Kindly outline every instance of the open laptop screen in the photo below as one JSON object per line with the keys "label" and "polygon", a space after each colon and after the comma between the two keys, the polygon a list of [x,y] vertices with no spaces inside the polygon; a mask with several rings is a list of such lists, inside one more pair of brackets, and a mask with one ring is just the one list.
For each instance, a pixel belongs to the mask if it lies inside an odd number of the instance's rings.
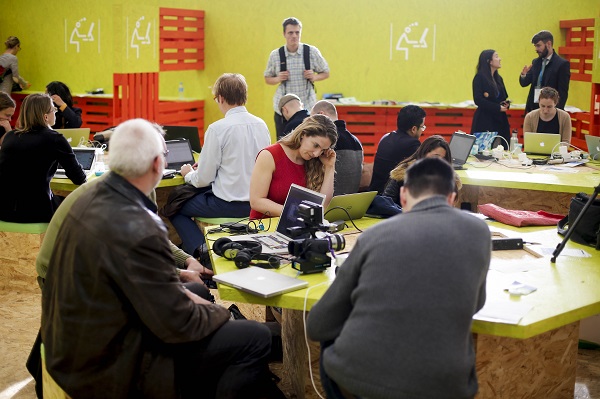
{"label": "open laptop screen", "polygon": [[[77,147],[72,149],[77,160],[84,170],[88,172],[92,168],[95,156],[95,148],[85,148]],[[59,163],[58,169],[64,169]]]}
{"label": "open laptop screen", "polygon": [[453,163],[461,165],[466,162],[476,139],[476,136],[460,133],[454,133],[451,138],[449,145]]}
{"label": "open laptop screen", "polygon": [[280,218],[277,228],[277,232],[289,237],[289,234],[287,230],[290,227],[302,227],[303,223],[298,221],[298,207],[301,202],[305,200],[310,201],[322,206],[325,199],[325,195],[294,184],[292,184],[289,191],[284,205],[283,212]]}
{"label": "open laptop screen", "polygon": [[195,162],[189,141],[186,139],[180,139],[178,140],[172,140],[166,141],[168,152],[166,160],[168,165],[167,167],[170,169],[174,169],[178,170],[185,164],[194,164]]}

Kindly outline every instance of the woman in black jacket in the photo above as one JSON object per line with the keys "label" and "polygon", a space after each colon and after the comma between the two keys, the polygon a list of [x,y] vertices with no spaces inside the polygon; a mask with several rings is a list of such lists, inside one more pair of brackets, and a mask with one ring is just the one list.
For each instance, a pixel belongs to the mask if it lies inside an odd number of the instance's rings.
{"label": "woman in black jacket", "polygon": [[51,97],[58,110],[56,114],[56,123],[51,127],[54,129],[60,129],[79,128],[82,124],[82,120],[81,116],[82,112],[81,108],[73,107],[73,101],[71,93],[68,87],[64,83],[57,81],[52,81],[46,87],[46,91]]}
{"label": "woman in black jacket", "polygon": [[477,67],[477,72],[473,80],[473,92],[474,102],[478,107],[474,115],[471,129],[471,133],[488,131],[493,132],[498,132],[498,135],[503,137],[508,142],[503,144],[508,149],[508,143],[510,139],[510,128],[506,111],[510,108],[510,103],[502,77],[499,75],[498,70],[501,66],[501,59],[495,50],[483,50],[479,57],[479,61]]}
{"label": "woman in black jacket", "polygon": [[0,197],[0,220],[19,223],[45,223],[49,222],[56,208],[56,202],[50,187],[50,182],[59,164],[64,168],[68,178],[78,186],[86,181],[86,175],[77,160],[70,145],[64,136],[50,128],[55,122],[56,109],[49,95],[43,94],[31,94],[25,98],[22,104],[18,121],[19,128],[5,134],[0,152],[0,186],[2,190]]}

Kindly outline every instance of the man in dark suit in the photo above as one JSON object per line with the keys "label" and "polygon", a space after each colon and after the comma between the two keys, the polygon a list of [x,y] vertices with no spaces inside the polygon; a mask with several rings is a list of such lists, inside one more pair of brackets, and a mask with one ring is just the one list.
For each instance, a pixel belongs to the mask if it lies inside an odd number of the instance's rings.
{"label": "man in dark suit", "polygon": [[539,108],[538,101],[540,91],[542,87],[552,87],[558,91],[560,99],[557,108],[564,109],[568,97],[568,93],[570,77],[570,65],[569,61],[559,56],[553,49],[553,35],[548,31],[543,30],[533,36],[532,42],[539,57],[533,60],[531,65],[523,67],[519,80],[522,87],[530,85],[530,89],[527,100],[526,107],[526,113]]}

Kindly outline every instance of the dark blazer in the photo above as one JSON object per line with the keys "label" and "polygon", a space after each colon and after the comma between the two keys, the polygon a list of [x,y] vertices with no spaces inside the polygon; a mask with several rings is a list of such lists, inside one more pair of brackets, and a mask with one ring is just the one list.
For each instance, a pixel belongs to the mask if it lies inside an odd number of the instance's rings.
{"label": "dark blazer", "polygon": [[[559,101],[556,108],[564,109],[567,100],[570,80],[570,62],[560,56],[555,52],[552,56],[549,63],[546,65],[542,79],[542,87],[551,87],[557,90],[559,94]],[[525,77],[519,77],[519,82],[523,88],[531,84],[526,105],[526,113],[532,110],[540,108],[538,104],[533,102],[535,89],[542,64],[542,59],[538,57],[532,61],[532,66]]]}
{"label": "dark blazer", "polygon": [[304,119],[310,116],[309,110],[302,109],[304,110],[297,111],[283,126],[282,131],[280,138],[288,134],[304,121]]}
{"label": "dark blazer", "polygon": [[50,183],[59,163],[65,170],[67,177],[77,185],[83,184],[86,180],[86,176],[76,158],[70,145],[62,135],[48,128],[42,128],[19,134],[14,131],[6,133],[0,151],[0,186],[2,190],[0,197],[0,220],[21,223],[45,223],[50,221],[55,209]]}
{"label": "dark blazer", "polygon": [[499,83],[497,89],[489,79],[478,73],[474,77],[472,85],[474,102],[478,107],[475,112],[471,128],[471,133],[490,131],[491,132],[496,132],[510,142],[510,128],[506,112],[502,112],[500,103],[507,100],[508,96],[501,76],[499,76]]}
{"label": "dark blazer", "polygon": [[82,123],[82,117],[81,119],[82,109],[80,108],[67,106],[64,111],[58,110],[56,114],[56,122],[54,126],[51,127],[54,129],[62,129],[77,128],[81,127]]}
{"label": "dark blazer", "polygon": [[156,207],[144,194],[113,171],[107,177],[79,197],[71,208],[58,233],[43,290],[41,331],[44,344],[48,371],[61,387],[73,398],[176,398],[174,356],[176,345],[200,340],[210,335],[229,319],[229,312],[218,304],[196,305],[187,296],[175,271],[165,225],[155,213]]}

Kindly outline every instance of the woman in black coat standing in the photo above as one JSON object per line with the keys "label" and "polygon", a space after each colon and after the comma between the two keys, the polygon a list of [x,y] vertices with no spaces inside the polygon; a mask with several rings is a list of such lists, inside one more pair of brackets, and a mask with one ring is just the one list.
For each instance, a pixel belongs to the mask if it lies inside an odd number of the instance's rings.
{"label": "woman in black coat standing", "polygon": [[501,66],[501,59],[495,50],[489,49],[481,52],[477,68],[477,72],[473,80],[473,93],[474,101],[478,108],[474,115],[471,129],[471,133],[488,131],[492,132],[496,132],[508,142],[502,144],[508,149],[508,143],[510,140],[510,127],[508,121],[507,112],[510,106],[510,103],[502,77],[499,75],[498,70]]}

